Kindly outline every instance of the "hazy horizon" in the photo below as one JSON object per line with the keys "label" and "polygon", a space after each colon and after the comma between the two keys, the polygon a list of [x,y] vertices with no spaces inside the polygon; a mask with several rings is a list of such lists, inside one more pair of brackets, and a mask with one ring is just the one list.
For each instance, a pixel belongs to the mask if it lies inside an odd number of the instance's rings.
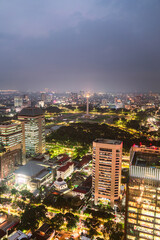
{"label": "hazy horizon", "polygon": [[12,89],[24,91],[43,91],[43,89],[48,88],[56,92],[76,91],[83,90],[97,92],[147,92],[151,91],[156,92],[160,92],[160,49],[159,45],[160,39],[160,30],[159,26],[160,18],[160,0],[136,0],[132,1],[124,0],[90,0],[86,1],[82,0],[53,0],[27,0],[16,0],[12,1],[8,0],[1,0],[0,7],[0,89]]}

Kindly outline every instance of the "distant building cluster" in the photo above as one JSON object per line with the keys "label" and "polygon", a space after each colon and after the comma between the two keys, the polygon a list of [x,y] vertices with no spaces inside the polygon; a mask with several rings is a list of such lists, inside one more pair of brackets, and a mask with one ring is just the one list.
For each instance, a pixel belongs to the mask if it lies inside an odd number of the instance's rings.
{"label": "distant building cluster", "polygon": [[16,166],[23,164],[27,161],[26,159],[37,154],[41,154],[45,153],[45,123],[44,114],[42,110],[38,108],[34,108],[28,107],[30,108],[23,108],[21,112],[19,113],[18,117],[18,121],[14,120],[2,123],[0,126],[0,142],[1,146],[0,157],[1,161],[0,162],[1,167],[0,170],[0,177],[1,179],[5,178],[14,171]]}

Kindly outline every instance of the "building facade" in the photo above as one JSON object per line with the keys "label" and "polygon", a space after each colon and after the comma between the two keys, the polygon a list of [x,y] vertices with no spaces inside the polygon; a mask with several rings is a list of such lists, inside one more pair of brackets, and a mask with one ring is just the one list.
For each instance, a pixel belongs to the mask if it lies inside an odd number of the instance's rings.
{"label": "building facade", "polygon": [[114,201],[119,199],[120,195],[121,175],[122,150],[122,146],[123,144],[121,141],[105,139],[96,139],[93,143],[93,153],[92,174],[92,192],[94,199],[95,204],[97,204],[99,200],[108,200],[110,201],[112,206],[114,205]]}
{"label": "building facade", "polygon": [[3,125],[1,122],[0,129],[0,142],[3,146],[8,148],[13,147],[14,147],[19,144],[22,144],[22,125],[20,121],[8,121],[10,122],[5,122]]}
{"label": "building facade", "polygon": [[20,164],[22,159],[22,153],[21,148],[13,149],[11,147],[9,151],[5,151],[0,153],[0,180],[4,179],[5,178],[9,175],[13,173],[16,168],[16,166]]}
{"label": "building facade", "polygon": [[126,207],[125,230],[125,240],[143,240],[147,239],[156,240],[160,240],[160,168],[160,148],[150,147],[151,148],[143,147],[138,147],[136,146],[131,148],[131,156],[128,182],[126,198]]}
{"label": "building facade", "polygon": [[0,143],[1,147],[0,154],[0,178],[1,180],[5,178],[14,171],[16,166],[23,163],[23,160],[25,160],[25,149],[23,149],[23,143],[22,130],[22,126],[21,122],[17,121],[9,121],[2,124],[0,126]]}
{"label": "building facade", "polygon": [[45,121],[44,114],[42,110],[43,109],[33,107],[23,108],[22,110],[19,114],[18,118],[22,123],[23,141],[23,145],[25,149],[26,153],[26,156],[33,156],[40,153],[41,154],[45,153]]}
{"label": "building facade", "polygon": [[72,162],[67,162],[66,164],[57,169],[57,178],[56,176],[57,179],[62,178],[63,180],[70,176],[73,172],[74,170],[74,163]]}
{"label": "building facade", "polygon": [[15,96],[14,99],[14,105],[15,109],[17,107],[22,107],[23,104],[23,100],[21,96]]}

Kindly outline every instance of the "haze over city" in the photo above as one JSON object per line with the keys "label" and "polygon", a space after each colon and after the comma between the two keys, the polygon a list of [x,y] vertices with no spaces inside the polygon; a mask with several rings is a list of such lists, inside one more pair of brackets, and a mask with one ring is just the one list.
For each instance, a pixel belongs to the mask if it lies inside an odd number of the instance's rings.
{"label": "haze over city", "polygon": [[159,66],[160,60],[160,50],[159,46],[160,38],[160,30],[159,26],[160,18],[160,0],[136,0],[132,1],[124,0],[115,0],[111,1],[105,0],[71,0],[67,1],[63,0],[44,0],[30,0],[26,1],[22,0],[17,0],[11,1],[5,0],[1,0],[0,7],[0,89],[10,89],[36,91],[40,91],[47,87],[51,90],[60,92],[67,91],[76,91],[80,90],[124,92],[147,91],[158,91],[160,87],[160,70]]}

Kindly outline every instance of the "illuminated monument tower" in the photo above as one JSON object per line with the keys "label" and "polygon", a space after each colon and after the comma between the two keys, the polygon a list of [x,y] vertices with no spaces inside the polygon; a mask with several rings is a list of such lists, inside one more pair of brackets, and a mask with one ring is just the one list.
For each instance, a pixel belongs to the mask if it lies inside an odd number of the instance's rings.
{"label": "illuminated monument tower", "polygon": [[89,94],[88,93],[86,97],[87,101],[86,112],[86,117],[89,117]]}

